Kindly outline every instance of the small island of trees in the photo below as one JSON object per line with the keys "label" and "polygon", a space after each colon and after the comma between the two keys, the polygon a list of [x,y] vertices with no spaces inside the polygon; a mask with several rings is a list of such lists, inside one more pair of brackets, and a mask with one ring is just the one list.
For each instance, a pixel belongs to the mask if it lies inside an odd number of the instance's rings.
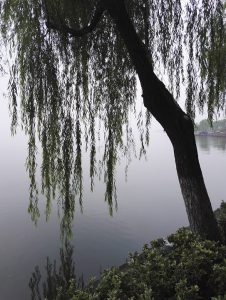
{"label": "small island of trees", "polygon": [[195,131],[196,135],[205,135],[218,136],[222,136],[226,137],[226,119],[224,119],[212,122],[212,125],[211,122],[207,119],[203,119],[200,123],[196,125]]}

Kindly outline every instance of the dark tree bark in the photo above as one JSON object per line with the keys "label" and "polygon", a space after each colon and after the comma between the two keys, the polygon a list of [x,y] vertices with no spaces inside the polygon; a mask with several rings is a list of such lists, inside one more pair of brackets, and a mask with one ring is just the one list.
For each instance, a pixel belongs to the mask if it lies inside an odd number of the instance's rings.
{"label": "dark tree bark", "polygon": [[186,208],[191,229],[203,237],[212,240],[220,240],[219,230],[213,212],[208,194],[205,185],[199,162],[198,157],[194,134],[194,129],[192,121],[189,116],[184,113],[165,86],[157,77],[154,73],[150,57],[144,45],[139,38],[129,17],[123,0],[107,0],[107,10],[115,23],[125,43],[140,80],[143,92],[144,105],[163,127],[171,141],[173,146],[178,177]]}
{"label": "dark tree bark", "polygon": [[126,46],[139,78],[142,87],[144,104],[145,106],[163,127],[167,134],[173,146],[178,177],[185,204],[190,226],[193,232],[198,233],[201,237],[213,240],[220,240],[219,229],[215,218],[213,212],[211,204],[205,185],[199,162],[197,150],[195,141],[193,124],[191,118],[182,110],[166,87],[157,77],[154,72],[150,56],[144,45],[137,34],[125,6],[124,0],[100,0],[93,18],[88,26],[80,30],[76,30],[65,25],[60,25],[49,20],[47,11],[47,26],[50,28],[63,31],[73,36],[78,37],[88,33],[95,29],[104,11],[107,10],[117,27]]}

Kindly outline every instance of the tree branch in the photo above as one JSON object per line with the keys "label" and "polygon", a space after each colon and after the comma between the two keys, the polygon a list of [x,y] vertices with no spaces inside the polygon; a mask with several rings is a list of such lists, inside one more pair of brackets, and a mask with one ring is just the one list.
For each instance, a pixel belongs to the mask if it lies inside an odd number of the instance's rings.
{"label": "tree branch", "polygon": [[63,32],[64,33],[69,34],[74,37],[81,37],[87,34],[92,32],[96,27],[101,19],[102,16],[107,7],[106,8],[105,2],[104,0],[100,0],[97,5],[95,11],[94,15],[89,25],[86,26],[79,30],[72,28],[65,24],[57,24],[50,20],[49,15],[47,10],[46,9],[47,15],[47,20],[46,24],[49,29],[51,29]]}

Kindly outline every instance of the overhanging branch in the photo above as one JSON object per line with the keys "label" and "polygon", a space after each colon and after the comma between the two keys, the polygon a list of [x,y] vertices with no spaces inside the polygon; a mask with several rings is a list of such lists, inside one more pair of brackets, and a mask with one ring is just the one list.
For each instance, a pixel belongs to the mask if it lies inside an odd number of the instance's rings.
{"label": "overhanging branch", "polygon": [[77,30],[77,29],[72,28],[65,24],[58,24],[56,21],[56,23],[50,20],[49,17],[48,10],[47,13],[47,22],[46,24],[49,29],[51,29],[63,32],[67,34],[69,34],[74,37],[81,37],[87,34],[92,32],[96,27],[101,19],[101,18],[103,14],[106,9],[106,4],[104,0],[100,0],[97,5],[95,11],[94,15],[89,24],[81,29]]}

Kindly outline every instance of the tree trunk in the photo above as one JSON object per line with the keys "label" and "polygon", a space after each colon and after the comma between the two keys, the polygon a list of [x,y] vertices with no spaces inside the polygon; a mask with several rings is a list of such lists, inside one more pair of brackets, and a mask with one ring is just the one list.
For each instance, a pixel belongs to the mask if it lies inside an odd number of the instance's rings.
{"label": "tree trunk", "polygon": [[143,92],[144,105],[152,114],[163,127],[171,141],[173,146],[178,177],[185,204],[188,217],[191,229],[202,237],[213,240],[220,240],[219,230],[214,216],[210,201],[204,182],[198,158],[197,150],[194,135],[194,129],[193,124],[189,116],[185,114],[174,99],[172,95],[154,73],[150,57],[145,47],[138,36],[128,14],[123,0],[108,0],[108,11],[113,20],[116,24],[119,31],[125,43],[140,80]]}

